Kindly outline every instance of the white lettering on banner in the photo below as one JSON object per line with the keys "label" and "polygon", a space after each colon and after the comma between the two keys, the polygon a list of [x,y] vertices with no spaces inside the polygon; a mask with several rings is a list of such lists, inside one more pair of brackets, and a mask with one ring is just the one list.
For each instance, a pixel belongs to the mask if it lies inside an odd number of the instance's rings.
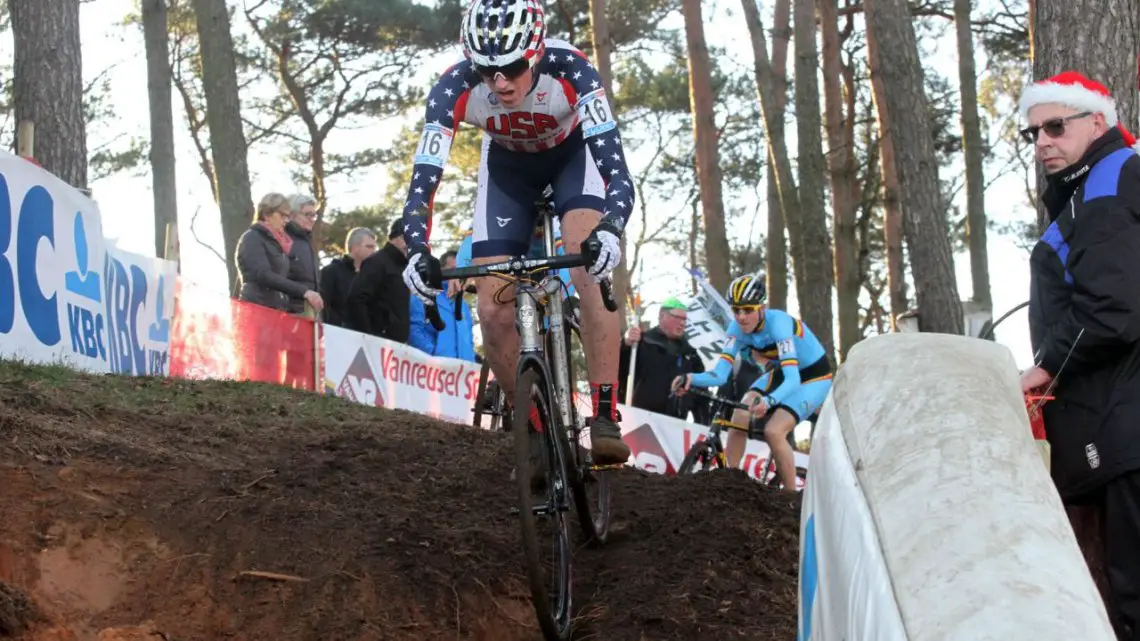
{"label": "white lettering on banner", "polygon": [[100,214],[96,203],[46,171],[11,153],[0,152],[0,356],[23,358],[38,363],[60,362],[89,371],[145,375],[169,374],[170,329],[173,316],[176,264],[119,250],[103,238]]}

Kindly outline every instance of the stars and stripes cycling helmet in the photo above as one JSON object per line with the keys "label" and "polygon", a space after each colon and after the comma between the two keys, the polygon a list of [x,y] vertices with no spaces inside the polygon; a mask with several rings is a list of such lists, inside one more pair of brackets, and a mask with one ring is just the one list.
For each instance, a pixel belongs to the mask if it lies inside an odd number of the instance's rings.
{"label": "stars and stripes cycling helmet", "polygon": [[512,78],[538,63],[544,54],[546,32],[544,14],[540,0],[473,0],[465,13],[461,28],[461,40],[465,56],[472,61],[481,73],[487,70],[502,71],[508,78]]}
{"label": "stars and stripes cycling helmet", "polygon": [[732,281],[726,291],[727,302],[732,306],[760,305],[766,301],[766,290],[765,277],[762,272],[742,275]]}

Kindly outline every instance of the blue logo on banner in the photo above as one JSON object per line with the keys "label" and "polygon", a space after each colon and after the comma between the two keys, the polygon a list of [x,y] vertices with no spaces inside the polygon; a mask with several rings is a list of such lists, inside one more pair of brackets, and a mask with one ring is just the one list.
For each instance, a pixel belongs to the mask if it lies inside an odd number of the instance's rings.
{"label": "blue logo on banner", "polygon": [[81,305],[90,305],[95,309],[91,309],[67,302],[67,312],[72,350],[77,354],[106,361],[107,357],[106,343],[104,338],[105,322],[100,308],[93,305],[102,302],[100,273],[90,269],[89,250],[82,212],[76,212],[73,227],[73,234],[76,257],[76,270],[65,272],[65,289],[86,301],[76,301]]}
{"label": "blue logo on banner", "polygon": [[170,338],[170,321],[164,317],[164,298],[165,279],[163,275],[159,275],[156,298],[155,317],[155,322],[150,325],[149,332],[149,337],[151,341],[159,343],[168,343]]}
{"label": "blue logo on banner", "polygon": [[[60,342],[61,336],[56,293],[46,297],[40,287],[36,272],[38,250],[41,240],[46,240],[51,249],[55,247],[54,233],[53,202],[47,190],[41,186],[32,187],[23,198],[13,238],[13,213],[9,186],[4,176],[0,175],[0,333],[9,334],[14,326],[16,308],[15,295],[18,287],[21,302],[20,309],[31,331],[42,344],[52,347]],[[12,263],[14,252],[15,270]]]}
{"label": "blue logo on banner", "polygon": [[88,258],[88,247],[82,213],[77,211],[74,221],[74,242],[76,253],[76,271],[70,271],[65,274],[65,286],[68,291],[98,303],[101,299],[99,276],[98,272],[89,271]]}
{"label": "blue logo on banner", "polygon": [[[149,289],[147,272],[130,261],[126,264],[106,253],[101,272],[92,256],[93,245],[86,229],[83,212],[75,212],[72,229],[75,252],[74,269],[63,272],[63,288],[72,352],[108,363],[113,373],[162,375],[166,371],[171,322],[164,318],[165,278],[158,273],[156,316],[146,335],[158,350],[141,344],[138,319],[140,309],[145,308]],[[37,270],[41,241],[46,240],[48,248],[55,249],[54,198],[44,186],[36,185],[24,194],[18,217],[13,220],[13,199],[7,178],[0,174],[0,335],[10,334],[15,326],[17,289],[20,301],[19,310],[37,340],[45,346],[55,346],[61,342],[60,306],[57,292],[45,297]],[[52,266],[57,270],[62,256],[57,256]]]}

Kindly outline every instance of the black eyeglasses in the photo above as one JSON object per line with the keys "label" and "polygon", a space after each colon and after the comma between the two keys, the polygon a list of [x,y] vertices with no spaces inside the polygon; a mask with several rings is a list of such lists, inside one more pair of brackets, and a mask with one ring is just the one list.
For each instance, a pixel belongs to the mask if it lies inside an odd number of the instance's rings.
{"label": "black eyeglasses", "polygon": [[1068,121],[1085,117],[1093,114],[1087,111],[1065,117],[1057,118],[1046,121],[1040,125],[1030,126],[1019,131],[1020,135],[1028,144],[1036,144],[1040,132],[1043,131],[1051,138],[1059,138],[1064,135]]}
{"label": "black eyeglasses", "polygon": [[504,66],[490,66],[474,65],[476,72],[482,77],[489,80],[495,78],[496,75],[501,73],[506,80],[513,80],[523,74],[530,67],[529,62],[525,59],[519,59],[514,62]]}

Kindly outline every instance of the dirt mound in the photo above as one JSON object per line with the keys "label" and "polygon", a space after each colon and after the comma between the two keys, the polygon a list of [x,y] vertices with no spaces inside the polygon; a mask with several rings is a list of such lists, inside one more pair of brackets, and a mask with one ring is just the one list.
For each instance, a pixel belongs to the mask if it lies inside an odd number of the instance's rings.
{"label": "dirt mound", "polygon": [[[460,639],[504,641],[538,638],[525,585],[512,499],[509,437],[441,423],[409,412],[379,410],[265,385],[79,375],[62,368],[43,368],[0,362],[0,533],[0,636],[37,641],[121,641],[247,639],[335,641]],[[615,475],[615,530],[608,546],[577,550],[574,577],[580,637],[624,641],[719,638],[787,640],[794,637],[799,497],[767,490],[736,472],[677,479],[626,470]]]}

